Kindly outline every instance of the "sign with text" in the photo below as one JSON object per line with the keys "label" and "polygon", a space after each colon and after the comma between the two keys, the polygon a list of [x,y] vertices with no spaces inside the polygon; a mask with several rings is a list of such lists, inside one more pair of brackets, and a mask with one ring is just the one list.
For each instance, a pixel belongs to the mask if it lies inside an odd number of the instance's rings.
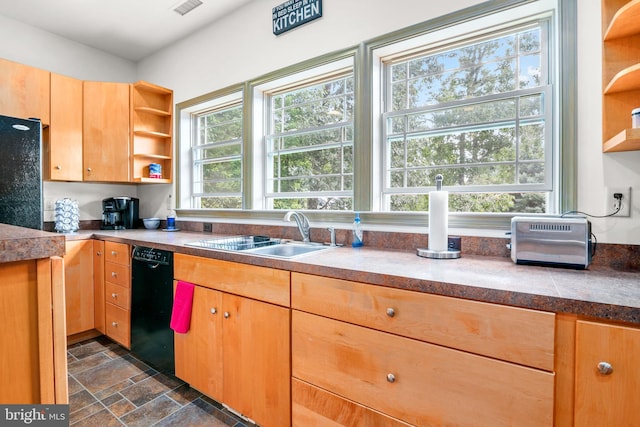
{"label": "sign with text", "polygon": [[322,16],[322,0],[289,0],[272,9],[272,14],[273,34],[278,35],[318,18]]}

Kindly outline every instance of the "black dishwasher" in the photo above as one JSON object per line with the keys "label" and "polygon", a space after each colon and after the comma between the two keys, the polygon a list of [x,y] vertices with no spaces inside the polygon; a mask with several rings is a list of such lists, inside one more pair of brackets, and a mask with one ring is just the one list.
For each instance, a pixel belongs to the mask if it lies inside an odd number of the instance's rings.
{"label": "black dishwasher", "polygon": [[159,371],[171,373],[175,373],[174,356],[174,336],[170,326],[173,301],[173,252],[135,245],[132,255],[132,271],[131,330],[131,350],[133,354]]}

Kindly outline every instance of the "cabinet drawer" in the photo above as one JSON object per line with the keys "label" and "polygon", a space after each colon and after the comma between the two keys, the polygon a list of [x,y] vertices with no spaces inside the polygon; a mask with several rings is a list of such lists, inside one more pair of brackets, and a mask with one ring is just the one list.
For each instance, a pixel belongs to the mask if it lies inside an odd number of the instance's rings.
{"label": "cabinet drawer", "polygon": [[115,305],[107,303],[105,308],[106,326],[106,335],[121,344],[126,348],[130,348],[130,313],[129,311]]}
{"label": "cabinet drawer", "polygon": [[110,242],[106,241],[105,244],[105,260],[109,262],[130,266],[130,254],[129,245],[120,243]]}
{"label": "cabinet drawer", "polygon": [[174,276],[176,280],[181,280],[218,290],[267,302],[288,307],[290,306],[290,273],[286,271],[194,256],[181,254],[174,254]]}
{"label": "cabinet drawer", "polygon": [[111,262],[105,262],[105,281],[110,282],[130,289],[130,269],[128,266]]}
{"label": "cabinet drawer", "polygon": [[410,427],[410,425],[353,402],[294,378],[292,382],[292,426],[319,427],[333,426],[366,427],[374,426],[379,427]]}
{"label": "cabinet drawer", "polygon": [[553,424],[554,377],[551,373],[422,342],[294,310],[292,316],[292,376],[414,425],[434,425],[549,426]]}
{"label": "cabinet drawer", "polygon": [[410,291],[304,274],[292,273],[291,284],[292,308],[428,342],[550,371],[554,371],[555,314]]}
{"label": "cabinet drawer", "polygon": [[116,305],[124,309],[129,310],[130,308],[130,289],[119,285],[108,282],[106,282],[106,299],[105,297],[106,302]]}

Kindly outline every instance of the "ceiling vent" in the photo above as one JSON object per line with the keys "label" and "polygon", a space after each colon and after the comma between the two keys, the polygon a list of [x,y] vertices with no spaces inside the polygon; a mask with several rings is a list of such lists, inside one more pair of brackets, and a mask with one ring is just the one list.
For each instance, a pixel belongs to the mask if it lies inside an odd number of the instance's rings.
{"label": "ceiling vent", "polygon": [[197,7],[203,4],[202,1],[198,0],[187,0],[182,2],[181,2],[176,5],[173,7],[173,11],[183,16],[191,11]]}

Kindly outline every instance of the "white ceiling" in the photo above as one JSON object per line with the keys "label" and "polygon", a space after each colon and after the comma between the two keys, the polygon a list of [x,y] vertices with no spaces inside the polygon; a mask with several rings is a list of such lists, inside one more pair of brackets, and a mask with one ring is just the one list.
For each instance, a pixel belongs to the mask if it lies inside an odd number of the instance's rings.
{"label": "white ceiling", "polygon": [[137,61],[215,21],[254,0],[201,0],[203,4],[183,16],[173,11],[174,7],[185,0],[2,0],[0,4],[0,14],[4,16],[129,60]]}

